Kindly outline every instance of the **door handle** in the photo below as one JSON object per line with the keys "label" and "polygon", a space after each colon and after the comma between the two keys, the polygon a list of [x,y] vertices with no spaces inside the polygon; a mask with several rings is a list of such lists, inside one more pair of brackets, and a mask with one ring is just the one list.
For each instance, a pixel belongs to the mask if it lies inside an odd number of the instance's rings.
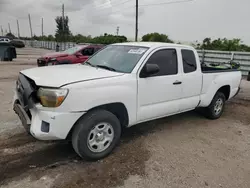
{"label": "door handle", "polygon": [[182,82],[177,80],[177,81],[174,82],[173,85],[178,85],[182,84]]}

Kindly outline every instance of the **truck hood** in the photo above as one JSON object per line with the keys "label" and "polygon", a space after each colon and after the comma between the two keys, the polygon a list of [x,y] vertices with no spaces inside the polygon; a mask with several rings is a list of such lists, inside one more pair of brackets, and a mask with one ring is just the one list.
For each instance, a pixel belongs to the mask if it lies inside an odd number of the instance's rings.
{"label": "truck hood", "polygon": [[60,87],[73,83],[92,80],[106,78],[119,76],[125,74],[123,73],[119,73],[99,68],[98,68],[93,67],[85,65],[77,64],[75,65],[66,65],[50,66],[33,68],[21,71],[21,75],[22,74],[31,79],[39,86],[52,87]]}
{"label": "truck hood", "polygon": [[46,54],[43,56],[41,57],[44,58],[52,58],[65,57],[69,55],[67,53],[59,52],[53,52],[55,53],[50,53]]}

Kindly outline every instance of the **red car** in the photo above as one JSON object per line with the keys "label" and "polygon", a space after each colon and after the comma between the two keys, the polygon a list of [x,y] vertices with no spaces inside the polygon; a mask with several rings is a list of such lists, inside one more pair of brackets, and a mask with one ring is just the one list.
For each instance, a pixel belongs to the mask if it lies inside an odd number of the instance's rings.
{"label": "red car", "polygon": [[54,65],[67,64],[71,64],[82,63],[84,62],[91,56],[96,52],[100,50],[105,45],[78,45],[74,47],[73,47],[61,52],[57,52],[45,54],[45,55],[38,59],[37,60],[37,64],[39,67],[42,66]]}

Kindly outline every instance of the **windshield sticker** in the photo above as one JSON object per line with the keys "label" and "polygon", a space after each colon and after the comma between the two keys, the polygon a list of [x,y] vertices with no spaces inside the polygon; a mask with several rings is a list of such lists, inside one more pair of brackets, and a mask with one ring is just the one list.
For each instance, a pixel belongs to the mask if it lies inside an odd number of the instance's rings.
{"label": "windshield sticker", "polygon": [[146,50],[147,49],[140,48],[138,49],[132,49],[128,51],[128,53],[135,54],[143,54]]}

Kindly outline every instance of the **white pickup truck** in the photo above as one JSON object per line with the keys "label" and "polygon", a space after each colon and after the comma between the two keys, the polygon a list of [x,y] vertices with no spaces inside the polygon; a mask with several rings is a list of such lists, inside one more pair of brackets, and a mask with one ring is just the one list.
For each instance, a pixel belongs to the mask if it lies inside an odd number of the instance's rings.
{"label": "white pickup truck", "polygon": [[16,85],[16,90],[13,103],[14,109],[20,118],[25,128],[36,138],[40,140],[49,140],[72,139],[72,144],[75,150],[80,156],[88,159],[95,160],[105,157],[113,150],[119,141],[121,133],[123,127],[129,127],[139,123],[188,111],[198,108],[203,108],[207,117],[211,119],[218,119],[223,112],[225,101],[237,95],[241,80],[241,72],[233,69],[219,69],[208,67],[202,67],[196,50],[190,46],[162,43],[127,43],[115,44],[107,46],[90,58],[85,64],[55,66],[29,69],[20,72]]}

